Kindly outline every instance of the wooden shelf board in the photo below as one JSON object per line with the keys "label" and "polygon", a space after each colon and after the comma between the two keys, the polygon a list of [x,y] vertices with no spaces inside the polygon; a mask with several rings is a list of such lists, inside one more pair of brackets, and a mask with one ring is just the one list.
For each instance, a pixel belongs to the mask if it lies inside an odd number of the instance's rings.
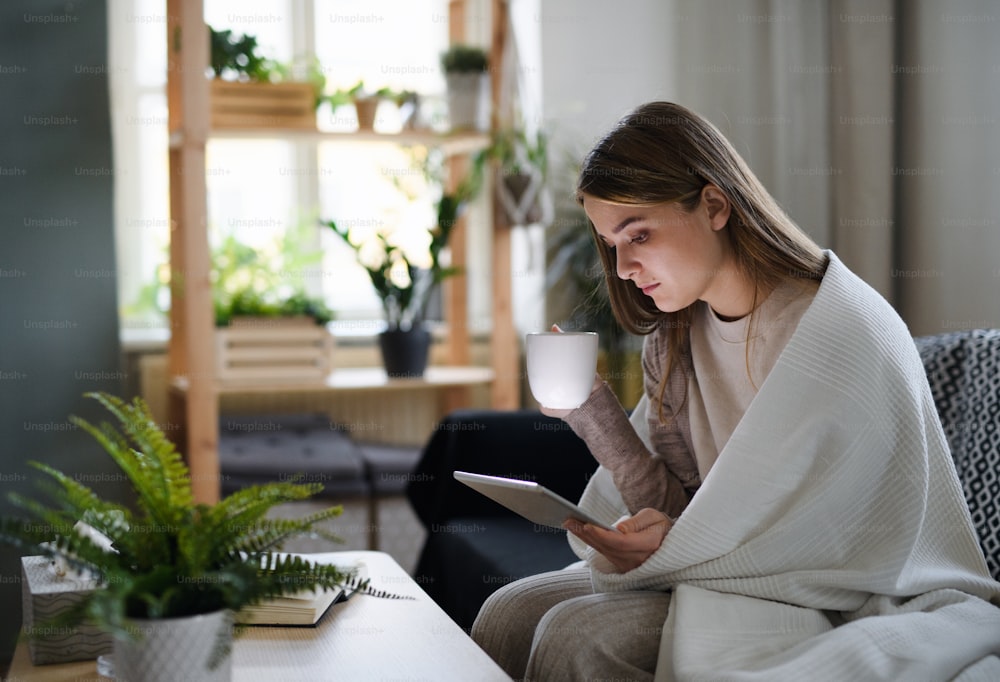
{"label": "wooden shelf board", "polygon": [[[381,133],[372,131],[334,132],[309,129],[283,128],[237,129],[211,130],[208,139],[231,140],[255,140],[274,139],[290,141],[321,142],[348,142],[385,143],[407,146],[437,147],[449,155],[467,154],[486,149],[490,143],[490,133],[474,131],[460,131],[448,133],[441,133],[430,131],[405,131],[397,133]],[[184,142],[184,136],[179,130],[170,133],[169,142],[171,148],[180,148]]]}
{"label": "wooden shelf board", "polygon": [[[495,374],[493,368],[477,366],[430,366],[421,378],[389,378],[381,367],[337,368],[323,380],[224,381],[214,381],[213,386],[217,396],[262,393],[296,393],[369,390],[373,391],[411,389],[427,389],[486,385],[493,381]],[[184,375],[172,378],[171,387],[182,394],[189,389],[189,381]]]}

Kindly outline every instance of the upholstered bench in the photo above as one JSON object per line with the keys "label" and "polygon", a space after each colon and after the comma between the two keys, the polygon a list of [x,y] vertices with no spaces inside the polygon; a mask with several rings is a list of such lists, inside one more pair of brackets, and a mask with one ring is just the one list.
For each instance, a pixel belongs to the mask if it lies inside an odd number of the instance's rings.
{"label": "upholstered bench", "polygon": [[369,495],[371,491],[363,452],[344,430],[321,414],[265,414],[267,415],[225,416],[220,418],[219,441],[219,455],[223,495],[250,485],[274,481],[320,482],[325,487],[320,496],[335,499]]}
{"label": "upholstered bench", "polygon": [[379,501],[388,497],[403,496],[420,456],[420,448],[354,440],[345,426],[332,422],[325,414],[267,414],[263,415],[223,416],[220,420],[219,452],[223,495],[244,487],[272,481],[320,482],[325,487],[319,496],[338,502],[348,499],[361,499],[365,505],[368,549],[380,549]]}
{"label": "upholstered bench", "polygon": [[372,494],[375,498],[396,495],[404,495],[421,455],[421,447],[358,441],[357,445],[361,452],[367,468],[367,475]]}

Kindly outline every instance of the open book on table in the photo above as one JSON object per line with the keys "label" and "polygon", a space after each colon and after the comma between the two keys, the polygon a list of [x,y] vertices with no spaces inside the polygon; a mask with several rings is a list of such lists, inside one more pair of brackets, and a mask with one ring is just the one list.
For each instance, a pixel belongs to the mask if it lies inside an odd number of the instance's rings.
{"label": "open book on table", "polygon": [[[307,591],[266,600],[259,604],[242,609],[236,616],[236,623],[248,625],[294,625],[315,626],[333,604],[347,599],[352,593],[352,588],[342,586],[335,589]],[[345,565],[336,564],[349,573],[351,578],[360,582],[367,578],[367,568],[363,562],[358,561]]]}

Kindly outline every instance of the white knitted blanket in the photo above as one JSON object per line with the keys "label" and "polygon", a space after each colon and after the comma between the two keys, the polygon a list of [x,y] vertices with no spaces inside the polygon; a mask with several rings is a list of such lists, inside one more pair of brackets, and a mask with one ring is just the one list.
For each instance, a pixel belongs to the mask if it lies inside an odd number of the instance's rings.
{"label": "white knitted blanket", "polygon": [[[884,300],[830,254],[831,263],[813,303],[694,498],[656,552],[641,566],[625,574],[614,573],[605,559],[571,536],[576,554],[590,562],[597,591],[674,590],[662,640],[656,680],[943,680],[956,678],[1000,680],[1000,587],[988,575],[919,358],[906,326]],[[580,503],[600,518],[617,519],[628,513],[606,469],[598,469]],[[648,442],[644,399],[633,415],[633,424]]]}

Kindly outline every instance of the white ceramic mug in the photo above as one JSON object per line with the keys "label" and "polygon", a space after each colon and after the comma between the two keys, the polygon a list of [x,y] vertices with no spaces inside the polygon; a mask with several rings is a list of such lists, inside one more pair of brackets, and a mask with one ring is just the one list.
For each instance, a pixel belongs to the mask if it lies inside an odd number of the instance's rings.
{"label": "white ceramic mug", "polygon": [[597,364],[598,346],[598,334],[594,332],[538,332],[526,334],[527,375],[532,394],[542,407],[557,409],[573,409],[580,406],[589,396],[594,383]]}

